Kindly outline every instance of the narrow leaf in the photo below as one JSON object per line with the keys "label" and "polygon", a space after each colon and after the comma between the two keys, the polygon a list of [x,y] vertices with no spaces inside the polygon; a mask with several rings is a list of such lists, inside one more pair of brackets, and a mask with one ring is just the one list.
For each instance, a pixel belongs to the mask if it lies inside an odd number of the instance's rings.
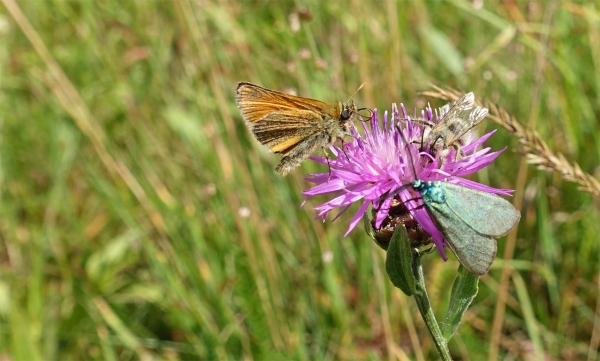
{"label": "narrow leaf", "polygon": [[478,286],[479,276],[469,272],[462,266],[460,266],[457,278],[453,284],[449,306],[446,316],[442,324],[442,333],[447,342],[449,341],[461,322],[466,311],[477,294],[478,292]]}
{"label": "narrow leaf", "polygon": [[464,59],[462,55],[451,38],[447,36],[444,32],[432,26],[423,26],[419,29],[421,34],[426,40],[428,42],[432,52],[439,61],[439,63],[454,75],[458,75],[464,72]]}

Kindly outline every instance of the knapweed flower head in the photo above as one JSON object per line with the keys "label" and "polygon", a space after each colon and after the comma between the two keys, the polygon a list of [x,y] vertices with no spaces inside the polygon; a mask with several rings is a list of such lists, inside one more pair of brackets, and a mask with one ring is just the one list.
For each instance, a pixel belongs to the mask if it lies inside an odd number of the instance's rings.
{"label": "knapweed flower head", "polygon": [[[488,133],[477,139],[472,136],[461,135],[461,140],[456,147],[447,147],[441,151],[437,145],[432,146],[432,142],[437,142],[441,139],[431,139],[432,128],[442,120],[449,110],[448,106],[443,107],[434,113],[430,105],[417,116],[409,116],[404,106],[398,108],[394,103],[390,117],[386,111],[383,116],[383,124],[380,125],[376,108],[369,123],[362,122],[363,135],[353,129],[354,140],[346,142],[343,150],[335,146],[330,147],[336,158],[328,160],[322,157],[310,157],[314,161],[324,164],[329,164],[329,172],[309,175],[306,180],[317,185],[303,192],[307,200],[318,195],[333,195],[330,200],[315,207],[319,212],[316,218],[325,220],[330,212],[338,210],[335,220],[355,203],[359,203],[359,208],[352,219],[345,235],[349,234],[362,219],[370,205],[374,210],[373,228],[378,229],[390,216],[390,211],[400,204],[407,209],[414,220],[432,239],[442,258],[446,260],[443,237],[430,217],[418,193],[412,189],[412,184],[418,179],[425,181],[445,181],[470,188],[495,194],[509,195],[511,190],[497,189],[462,178],[487,166],[507,148],[492,153],[489,148],[478,149],[495,131]],[[464,108],[460,118],[466,120],[484,117],[487,112],[479,108],[472,109]]]}

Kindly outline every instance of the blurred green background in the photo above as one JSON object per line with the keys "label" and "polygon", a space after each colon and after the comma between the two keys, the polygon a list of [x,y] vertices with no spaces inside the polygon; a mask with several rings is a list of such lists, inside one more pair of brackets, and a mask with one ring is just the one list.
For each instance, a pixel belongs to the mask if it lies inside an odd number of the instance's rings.
{"label": "blurred green background", "polygon": [[[355,208],[332,223],[315,222],[317,199],[300,208],[306,172],[325,171],[323,166],[309,161],[283,179],[273,171],[281,156],[270,154],[250,136],[234,103],[237,81],[250,81],[275,90],[294,89],[298,94],[326,101],[346,100],[364,80],[367,85],[356,95],[357,104],[389,111],[393,102],[403,102],[409,110],[444,103],[418,95],[432,84],[456,87],[490,99],[539,132],[554,152],[560,152],[588,173],[598,172],[600,101],[600,2],[538,1],[280,1],[23,1],[3,0],[0,9],[0,354],[2,360],[86,359],[91,360],[179,359],[228,360],[434,360],[438,356],[413,301],[391,286],[383,270],[383,253],[360,228],[343,238]],[[487,144],[496,149],[509,148],[493,165],[473,178],[493,186],[518,189],[515,199],[522,212],[513,260],[503,261],[507,238],[499,239],[499,255],[450,346],[456,360],[500,359],[505,360],[598,360],[600,340],[599,216],[593,197],[554,173],[523,166],[517,138],[501,128]],[[458,264],[453,257],[444,263],[435,252],[426,260],[425,271],[434,310],[445,311]],[[514,269],[508,283],[501,283],[502,266]],[[500,128],[489,121],[480,126],[479,132]],[[496,306],[502,293],[506,294],[504,313]]]}

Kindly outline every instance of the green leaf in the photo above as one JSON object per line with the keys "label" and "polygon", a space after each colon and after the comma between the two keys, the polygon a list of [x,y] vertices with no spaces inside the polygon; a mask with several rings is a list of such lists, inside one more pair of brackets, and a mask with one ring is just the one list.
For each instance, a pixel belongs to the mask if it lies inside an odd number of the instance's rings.
{"label": "green leaf", "polygon": [[366,212],[363,216],[363,223],[365,230],[367,234],[370,238],[375,239],[373,229],[371,225],[370,220]]}
{"label": "green leaf", "polygon": [[391,239],[387,252],[385,264],[387,273],[393,285],[403,291],[406,295],[411,296],[415,293],[415,279],[411,269],[412,259],[412,253],[407,232],[404,226],[398,226],[395,231]]}
{"label": "green leaf", "polygon": [[469,272],[461,265],[459,269],[458,275],[453,285],[451,293],[451,297],[448,310],[445,318],[442,324],[442,333],[447,342],[448,342],[460,324],[465,313],[472,301],[478,293],[478,286],[479,276]]}

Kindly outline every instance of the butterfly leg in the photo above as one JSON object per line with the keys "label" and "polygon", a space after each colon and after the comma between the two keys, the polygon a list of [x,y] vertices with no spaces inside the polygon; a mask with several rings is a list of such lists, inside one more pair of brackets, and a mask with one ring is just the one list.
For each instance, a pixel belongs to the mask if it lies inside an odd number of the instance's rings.
{"label": "butterfly leg", "polygon": [[328,173],[328,178],[327,182],[329,182],[331,178],[331,169],[329,157],[326,149],[325,146],[322,146],[322,149],[326,159],[328,167],[329,172]]}
{"label": "butterfly leg", "polygon": [[374,114],[372,109],[368,108],[361,108],[357,110],[357,114],[358,113],[364,110],[365,112],[366,110],[369,114],[368,116],[364,116],[364,118],[362,115],[358,114],[361,118],[366,119],[365,121],[369,121],[373,118],[373,114]]}
{"label": "butterfly leg", "polygon": [[345,150],[345,143],[343,139],[341,139],[342,147],[342,151],[343,151],[345,155],[348,160],[349,162],[350,160],[350,159],[347,154]]}
{"label": "butterfly leg", "polygon": [[290,149],[283,152],[284,156],[275,170],[278,173],[284,176],[289,173],[289,171],[299,165],[320,146],[326,145],[327,138],[325,134],[324,136],[309,137],[300,142]]}

